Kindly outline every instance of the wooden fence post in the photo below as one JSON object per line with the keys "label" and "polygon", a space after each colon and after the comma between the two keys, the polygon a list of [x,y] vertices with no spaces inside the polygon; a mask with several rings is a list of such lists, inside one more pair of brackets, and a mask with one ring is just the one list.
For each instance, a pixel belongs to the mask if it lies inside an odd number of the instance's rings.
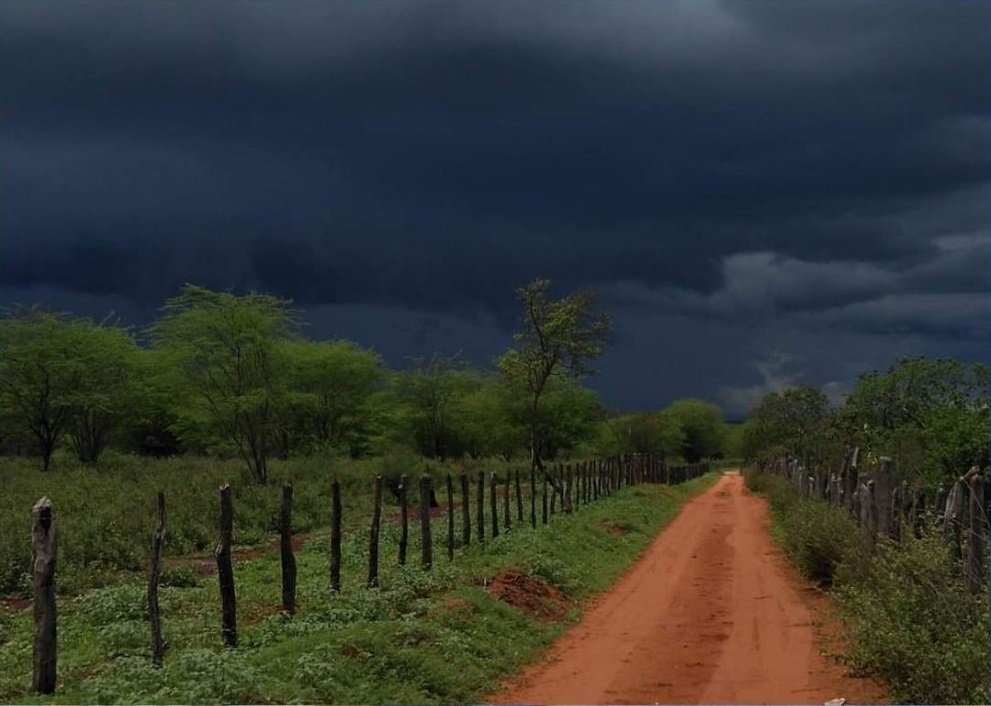
{"label": "wooden fence post", "polygon": [[291,517],[293,494],[293,486],[289,483],[284,483],[282,489],[280,520],[280,550],[282,577],[282,600],[283,610],[291,615],[295,613],[297,567],[292,547],[292,538]]}
{"label": "wooden fence post", "polygon": [[381,516],[383,477],[377,474],[374,481],[373,502],[373,513],[370,531],[369,548],[369,567],[367,584],[370,589],[378,586],[378,557]]}
{"label": "wooden fence post", "polygon": [[453,561],[454,557],[455,539],[454,496],[453,484],[453,480],[450,474],[447,474],[446,479],[447,507],[448,530],[447,533],[447,552],[449,561]]}
{"label": "wooden fence post", "polygon": [[490,472],[490,505],[492,538],[495,539],[499,536],[498,508],[498,477],[496,471]]}
{"label": "wooden fence post", "polygon": [[470,484],[468,476],[466,472],[462,472],[460,477],[462,498],[462,539],[464,547],[470,546],[471,532],[470,501]]}
{"label": "wooden fence post", "polygon": [[156,501],[156,522],[152,537],[148,590],[147,594],[151,632],[152,660],[156,667],[161,666],[165,649],[165,643],[162,632],[158,596],[158,592],[164,548],[166,513],[164,491],[158,491]]}
{"label": "wooden fence post", "polygon": [[420,478],[420,513],[421,535],[421,548],[422,552],[421,561],[423,568],[429,570],[432,565],[432,541],[430,517],[430,504],[432,480],[430,476],[425,474]]}
{"label": "wooden fence post", "polygon": [[225,644],[230,647],[236,646],[237,640],[236,617],[236,597],[231,554],[233,527],[233,509],[232,498],[229,484],[225,484],[219,488],[221,505],[220,542],[215,551],[215,556],[217,563],[222,606],[222,633]]}
{"label": "wooden fence post", "polygon": [[32,507],[33,593],[33,614],[35,626],[32,686],[33,691],[40,694],[51,694],[55,692],[57,677],[57,615],[55,585],[55,575],[57,552],[56,521],[50,498],[43,497]]}
{"label": "wooden fence post", "polygon": [[407,478],[406,474],[401,474],[398,490],[400,509],[400,533],[398,561],[400,566],[405,566],[407,559],[409,527],[407,490]]}
{"label": "wooden fence post", "polygon": [[331,589],[336,592],[341,591],[341,552],[342,530],[342,508],[340,482],[335,479],[331,485],[332,504],[331,513],[330,564],[330,577]]}
{"label": "wooden fence post", "polygon": [[476,507],[477,513],[478,541],[479,545],[483,545],[485,541],[484,498],[485,482],[485,478],[484,471],[478,471],[478,484],[477,503]]}
{"label": "wooden fence post", "polygon": [[511,476],[510,471],[507,470],[504,487],[503,506],[503,526],[505,531],[507,532],[511,530],[511,514],[510,510],[511,488]]}

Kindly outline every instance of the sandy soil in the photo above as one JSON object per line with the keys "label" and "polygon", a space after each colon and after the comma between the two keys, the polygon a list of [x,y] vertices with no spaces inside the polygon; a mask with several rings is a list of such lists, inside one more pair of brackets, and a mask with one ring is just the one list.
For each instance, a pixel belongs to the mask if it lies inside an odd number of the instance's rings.
{"label": "sandy soil", "polygon": [[547,657],[491,698],[492,703],[569,704],[598,703],[822,703],[842,697],[848,703],[877,703],[886,700],[879,684],[849,676],[841,665],[822,655],[822,622],[830,619],[821,595],[798,578],[769,537],[766,501],[747,492],[738,473],[724,475],[713,488],[689,502],[622,580],[589,607],[583,620],[556,643]]}

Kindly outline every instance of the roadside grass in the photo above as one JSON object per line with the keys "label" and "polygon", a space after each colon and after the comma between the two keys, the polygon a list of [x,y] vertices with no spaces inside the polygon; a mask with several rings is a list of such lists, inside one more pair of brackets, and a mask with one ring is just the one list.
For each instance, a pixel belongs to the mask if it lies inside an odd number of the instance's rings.
{"label": "roadside grass", "polygon": [[890,686],[892,699],[901,703],[991,703],[987,669],[991,658],[988,589],[975,596],[966,589],[962,566],[934,524],[919,538],[910,535],[898,543],[883,540],[873,552],[855,520],[844,511],[819,500],[804,498],[785,479],[747,469],[744,474],[749,489],[768,494],[773,535],[797,568],[810,579],[829,589],[852,638],[849,649],[841,656],[856,673],[878,677]]}
{"label": "roadside grass", "polygon": [[[419,568],[419,532],[411,528],[408,566],[399,568],[396,557],[397,527],[383,526],[379,589],[366,589],[368,530],[362,526],[347,533],[343,545],[342,592],[328,590],[327,535],[316,531],[297,553],[299,610],[292,618],[280,613],[280,564],[273,548],[260,557],[236,564],[239,643],[234,649],[221,647],[218,586],[216,576],[191,577],[160,589],[164,633],[169,645],[162,669],[152,667],[144,582],[135,581],[89,590],[59,603],[59,692],[50,700],[30,694],[32,631],[31,611],[0,610],[0,701],[30,703],[441,703],[478,701],[536,656],[580,616],[582,600],[609,587],[639,555],[688,498],[710,486],[718,476],[712,473],[677,487],[643,486],[628,488],[568,515],[554,515],[549,526],[516,525],[482,547],[458,548],[454,563],[445,558],[446,516],[433,521],[435,564],[429,572]],[[529,614],[497,599],[486,588],[487,581],[512,568],[551,584],[563,594],[565,617],[561,621]]]}

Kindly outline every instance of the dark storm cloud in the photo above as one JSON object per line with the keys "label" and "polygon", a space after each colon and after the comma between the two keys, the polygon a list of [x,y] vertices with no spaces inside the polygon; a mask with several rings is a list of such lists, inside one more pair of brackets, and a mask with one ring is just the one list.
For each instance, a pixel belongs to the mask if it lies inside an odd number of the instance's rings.
{"label": "dark storm cloud", "polygon": [[[689,2],[570,3],[1,3],[0,8],[0,78],[3,82],[0,227],[4,240],[0,279],[5,297],[60,291],[152,310],[184,282],[275,291],[351,330],[358,310],[395,325],[394,311],[416,320],[404,342],[431,341],[428,330],[499,341],[516,316],[510,290],[534,276],[552,276],[562,287],[601,286],[622,317],[655,306],[686,332],[683,317],[823,327],[852,334],[972,340],[986,333],[978,298],[987,288],[991,75],[988,4],[967,2]],[[616,344],[632,347],[629,331]]]}

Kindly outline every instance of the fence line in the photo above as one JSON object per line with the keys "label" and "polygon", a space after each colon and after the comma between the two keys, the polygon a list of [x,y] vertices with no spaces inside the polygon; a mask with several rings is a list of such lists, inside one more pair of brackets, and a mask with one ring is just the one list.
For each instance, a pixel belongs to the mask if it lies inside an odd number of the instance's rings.
{"label": "fence line", "polygon": [[[518,529],[524,527],[524,493],[529,491],[531,531],[537,527],[537,495],[541,496],[543,525],[550,525],[548,499],[551,514],[565,514],[575,513],[625,487],[648,483],[674,485],[699,477],[710,470],[708,463],[672,467],[648,453],[556,465],[540,473],[531,467],[529,487],[522,484],[519,470],[502,478],[495,472],[490,473],[490,507],[491,541],[500,539],[499,497],[502,493],[502,534],[513,534],[511,495],[515,492]],[[56,679],[55,517],[50,499],[43,498],[33,507],[34,525],[32,544],[34,559],[35,650],[32,689],[40,694],[55,693]],[[227,647],[237,646],[235,574],[232,552],[234,511],[230,484],[220,486],[219,542],[215,550],[221,599],[221,636]],[[159,491],[148,577],[148,604],[151,621],[153,664],[161,665],[165,648],[158,598],[165,534],[165,495]],[[282,576],[282,607],[288,617],[296,611],[296,563],[292,547],[293,486],[286,482],[282,487],[278,530]],[[330,589],[335,592],[341,591],[342,539],[342,500],[339,480],[331,481],[331,516],[329,561]],[[373,502],[368,551],[368,575],[365,585],[372,590],[378,587],[383,478],[380,474],[373,479]],[[430,500],[433,496],[433,477],[421,476],[419,509],[422,570],[430,571],[433,564]],[[397,488],[401,517],[401,532],[397,547],[400,566],[406,563],[408,539],[408,481],[404,474]],[[462,524],[462,548],[471,547],[470,480],[467,473],[460,474]],[[455,506],[453,478],[448,474],[445,479],[447,500],[447,559],[455,559]],[[478,471],[476,499],[477,547],[485,547],[485,471]],[[960,523],[973,522],[971,514]]]}
{"label": "fence line", "polygon": [[786,477],[804,497],[818,499],[844,509],[853,516],[873,547],[880,541],[899,541],[910,535],[920,537],[928,520],[937,522],[943,534],[950,543],[956,557],[962,561],[968,586],[975,594],[987,585],[987,547],[991,527],[989,523],[988,478],[976,465],[954,480],[948,492],[941,484],[935,489],[927,487],[920,475],[899,473],[892,458],[882,457],[870,468],[862,468],[860,448],[849,445],[845,450],[838,470],[833,472],[808,468],[797,458],[779,457],[763,465],[763,469]]}

